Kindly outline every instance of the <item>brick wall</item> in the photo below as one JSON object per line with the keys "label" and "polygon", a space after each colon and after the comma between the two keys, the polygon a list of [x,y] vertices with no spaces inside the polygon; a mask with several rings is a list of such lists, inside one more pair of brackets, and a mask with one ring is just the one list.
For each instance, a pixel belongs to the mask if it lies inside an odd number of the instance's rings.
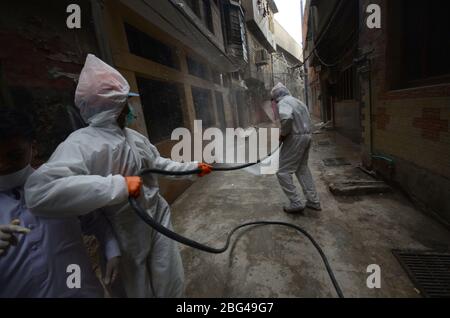
{"label": "brick wall", "polygon": [[450,138],[449,129],[450,107],[450,98],[423,98],[419,99],[386,100],[378,102],[374,111],[376,113],[374,129],[374,146],[376,151],[387,154],[391,154],[411,162],[434,173],[450,178]]}
{"label": "brick wall", "polygon": [[[379,3],[382,8],[382,30],[370,30],[364,27],[360,38],[360,46],[364,52],[373,52],[369,55],[372,62],[371,73],[361,75],[361,84],[363,139],[363,162],[369,163],[370,142],[372,129],[373,152],[389,156],[395,159],[397,173],[394,178],[401,185],[414,197],[418,198],[422,203],[450,221],[450,84],[399,90],[389,90],[390,69],[389,65],[399,61],[389,61],[386,53],[391,49],[387,33],[394,31],[389,29],[386,0],[373,1],[363,0],[359,3],[363,9],[370,3]],[[370,99],[369,87],[372,87],[372,117],[369,112]]]}
{"label": "brick wall", "polygon": [[[98,54],[97,42],[92,21],[90,4],[88,0],[72,1],[68,0],[54,1],[44,0],[37,2],[20,0],[13,2],[0,1],[0,57],[2,85],[2,94],[7,95],[5,104],[22,109],[33,115],[38,132],[38,154],[35,165],[45,162],[59,144],[76,128],[79,123],[74,104],[74,95],[77,79],[88,53]],[[77,31],[69,30],[66,25],[66,7],[72,3],[78,3],[82,8],[82,29]]]}

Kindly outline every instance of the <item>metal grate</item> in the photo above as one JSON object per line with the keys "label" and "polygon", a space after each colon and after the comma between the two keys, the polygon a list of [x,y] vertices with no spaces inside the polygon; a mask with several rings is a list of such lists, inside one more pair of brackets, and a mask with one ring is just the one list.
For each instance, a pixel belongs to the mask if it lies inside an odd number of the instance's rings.
{"label": "metal grate", "polygon": [[416,287],[425,298],[450,298],[450,253],[408,251],[394,250],[393,253],[409,276]]}
{"label": "metal grate", "polygon": [[352,165],[344,158],[331,158],[327,159],[324,159],[323,161],[326,167],[334,167],[345,166]]}

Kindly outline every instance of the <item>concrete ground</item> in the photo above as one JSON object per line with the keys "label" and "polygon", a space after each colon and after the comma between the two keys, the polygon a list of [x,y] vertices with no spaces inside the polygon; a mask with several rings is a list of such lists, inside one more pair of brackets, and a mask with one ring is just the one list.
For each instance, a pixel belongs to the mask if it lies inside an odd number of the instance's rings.
{"label": "concrete ground", "polygon": [[[310,232],[321,246],[327,256],[346,297],[420,297],[404,271],[391,252],[393,249],[450,250],[450,232],[445,228],[418,210],[397,190],[390,194],[353,197],[335,197],[328,191],[328,183],[336,179],[351,178],[359,161],[359,150],[355,145],[334,132],[324,132],[314,135],[314,146],[311,152],[310,164],[322,202],[323,212],[306,210],[303,215],[291,216],[284,213],[282,208],[286,201],[275,176],[255,176],[245,172],[215,173],[198,181],[177,200],[172,208],[175,230],[200,242],[219,247],[223,244],[227,233],[234,227],[244,222],[262,220],[281,221],[295,223]],[[319,255],[307,239],[293,230],[272,226],[244,231],[234,238],[232,249],[221,255],[211,255],[180,245],[186,274],[186,297],[309,297],[337,297],[335,292]],[[381,268],[381,289],[369,289],[365,283],[369,274],[365,272],[370,264],[378,264]],[[345,157],[353,166],[326,168],[322,160],[335,157]],[[318,145],[319,141],[330,141],[329,145]]]}

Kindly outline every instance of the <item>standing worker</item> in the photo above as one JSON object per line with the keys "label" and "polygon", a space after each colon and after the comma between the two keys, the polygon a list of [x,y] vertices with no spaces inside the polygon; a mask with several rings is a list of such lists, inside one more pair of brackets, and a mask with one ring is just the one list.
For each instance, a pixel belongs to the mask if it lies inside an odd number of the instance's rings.
{"label": "standing worker", "polygon": [[152,175],[146,176],[144,186],[141,178],[135,177],[142,168],[153,168],[176,172],[199,169],[203,170],[201,176],[211,172],[211,166],[195,163],[178,163],[161,157],[157,150],[146,137],[133,130],[124,127],[130,116],[128,101],[130,94],[130,85],[119,72],[92,55],[88,55],[75,95],[75,103],[89,127],[77,131],[59,146],[49,161],[31,176],[26,186],[26,201],[34,214],[48,216],[60,216],[61,211],[67,215],[82,215],[98,209],[102,210],[111,222],[121,248],[122,258],[120,276],[127,296],[133,298],[154,297],[163,298],[182,297],[184,293],[184,273],[180,254],[176,243],[153,230],[137,216],[128,203],[129,196],[137,198],[142,207],[158,222],[167,228],[171,228],[170,205],[160,196],[157,178]]}
{"label": "standing worker", "polygon": [[[273,102],[277,104],[281,125],[280,138],[283,143],[280,155],[280,162],[279,171],[277,175],[280,185],[290,201],[290,205],[284,208],[285,213],[301,213],[306,207],[316,210],[321,211],[321,206],[312,175],[308,165],[309,156],[312,140],[312,121],[307,107],[300,101],[292,96],[290,92],[283,84],[279,83],[273,89],[271,93]],[[297,176],[307,200],[306,205],[302,201],[299,193],[293,182],[293,173]]]}

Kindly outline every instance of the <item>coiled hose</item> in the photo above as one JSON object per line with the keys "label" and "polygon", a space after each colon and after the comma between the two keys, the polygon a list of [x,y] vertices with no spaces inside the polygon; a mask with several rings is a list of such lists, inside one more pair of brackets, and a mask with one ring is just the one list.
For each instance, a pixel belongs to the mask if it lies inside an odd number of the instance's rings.
{"label": "coiled hose", "polygon": [[[200,243],[183,236],[170,230],[154,220],[140,205],[136,199],[130,197],[129,200],[131,206],[136,212],[139,217],[148,225],[161,234],[181,244],[212,254],[221,254],[227,251],[230,246],[232,236],[239,230],[243,228],[263,225],[264,226],[274,225],[286,227],[297,230],[300,233],[307,237],[319,253],[322,259],[333,285],[339,297],[344,298],[343,293],[325,254],[320,246],[310,234],[305,230],[297,225],[283,222],[273,221],[259,221],[246,223],[238,226],[231,231],[227,237],[225,245],[220,248],[214,248]],[[166,176],[181,176],[198,175],[202,171],[198,169],[190,171],[176,172],[172,172],[155,169],[143,169],[138,176],[142,177],[148,174],[156,174]],[[262,159],[255,163],[251,163],[239,166],[229,167],[214,167],[212,171],[234,171],[244,169],[258,164],[262,162]],[[270,154],[267,158],[271,156]]]}

